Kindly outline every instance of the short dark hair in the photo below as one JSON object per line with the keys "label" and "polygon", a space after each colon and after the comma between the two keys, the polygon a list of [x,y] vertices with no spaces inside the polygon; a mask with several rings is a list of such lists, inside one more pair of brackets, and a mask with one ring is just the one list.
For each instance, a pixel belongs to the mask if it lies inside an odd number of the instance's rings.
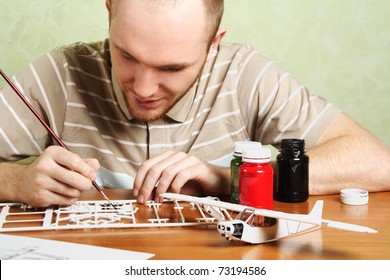
{"label": "short dark hair", "polygon": [[217,32],[221,22],[224,10],[224,0],[203,0],[204,6],[206,10],[207,25],[208,33],[210,37],[209,38],[210,41],[214,38]]}
{"label": "short dark hair", "polygon": [[[208,37],[206,38],[209,40],[210,44],[217,32],[221,22],[224,10],[224,0],[202,0],[205,8],[207,22],[206,25]],[[115,16],[116,6],[119,0],[110,0],[110,7],[111,17]],[[167,3],[171,3],[179,0],[154,0],[156,5]]]}

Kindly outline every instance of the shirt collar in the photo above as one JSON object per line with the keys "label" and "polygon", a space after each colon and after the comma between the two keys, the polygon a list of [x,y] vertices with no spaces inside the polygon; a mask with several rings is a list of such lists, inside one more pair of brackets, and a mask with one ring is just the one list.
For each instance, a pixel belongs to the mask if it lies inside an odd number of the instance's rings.
{"label": "shirt collar", "polygon": [[[179,122],[183,122],[186,120],[190,110],[195,98],[195,94],[197,85],[197,81],[188,91],[174,106],[166,115],[168,117],[175,121]],[[129,120],[132,120],[133,118],[128,110],[124,95],[117,79],[112,68],[111,70],[112,80],[114,91],[120,107],[121,109]]]}
{"label": "shirt collar", "polygon": [[195,83],[186,93],[174,106],[166,115],[168,117],[175,121],[180,122],[184,122],[187,118],[192,106],[194,102],[197,83]]}

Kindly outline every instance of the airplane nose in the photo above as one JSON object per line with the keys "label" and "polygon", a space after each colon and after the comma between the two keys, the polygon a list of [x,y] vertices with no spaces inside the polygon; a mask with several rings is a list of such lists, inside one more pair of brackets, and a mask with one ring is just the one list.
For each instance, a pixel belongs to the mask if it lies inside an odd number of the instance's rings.
{"label": "airplane nose", "polygon": [[218,231],[222,237],[224,237],[229,238],[227,237],[231,236],[232,232],[231,231],[231,227],[228,225],[222,224],[218,224],[217,227]]}
{"label": "airplane nose", "polygon": [[225,236],[225,226],[220,224],[218,224],[217,228],[219,233],[223,236]]}

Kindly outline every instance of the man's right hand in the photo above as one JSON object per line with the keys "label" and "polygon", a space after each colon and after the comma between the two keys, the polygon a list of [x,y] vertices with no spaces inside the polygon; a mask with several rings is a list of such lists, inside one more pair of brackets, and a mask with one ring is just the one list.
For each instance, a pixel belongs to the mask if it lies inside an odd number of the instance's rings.
{"label": "man's right hand", "polygon": [[0,168],[0,201],[6,200],[26,203],[34,207],[46,207],[50,205],[70,205],[77,201],[83,191],[89,190],[92,186],[91,181],[95,180],[97,171],[100,166],[96,159],[84,160],[77,155],[58,146],[51,146],[46,149],[35,161],[28,165],[24,165],[7,163],[1,163]]}

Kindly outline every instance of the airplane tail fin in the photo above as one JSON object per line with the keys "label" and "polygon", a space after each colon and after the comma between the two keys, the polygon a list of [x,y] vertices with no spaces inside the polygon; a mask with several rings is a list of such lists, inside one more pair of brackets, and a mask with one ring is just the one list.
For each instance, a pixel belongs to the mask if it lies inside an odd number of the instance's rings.
{"label": "airplane tail fin", "polygon": [[323,206],[324,202],[322,200],[318,200],[309,214],[309,217],[314,219],[315,220],[320,220],[323,227],[327,227],[340,229],[345,230],[360,232],[372,233],[376,233],[378,231],[377,230],[362,226],[346,223],[345,223],[322,219],[322,214]]}
{"label": "airplane tail fin", "polygon": [[309,217],[313,218],[315,220],[320,220],[322,219],[322,215],[323,207],[324,203],[323,200],[318,200],[314,206],[309,214]]}

